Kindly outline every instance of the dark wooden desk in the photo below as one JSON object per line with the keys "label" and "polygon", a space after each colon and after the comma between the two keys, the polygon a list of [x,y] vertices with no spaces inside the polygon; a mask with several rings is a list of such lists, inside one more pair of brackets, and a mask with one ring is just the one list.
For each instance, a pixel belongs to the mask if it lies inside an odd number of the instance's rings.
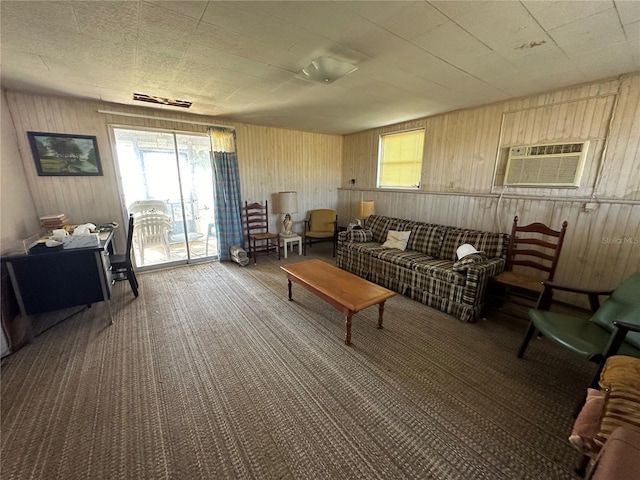
{"label": "dark wooden desk", "polygon": [[66,308],[91,304],[105,301],[111,325],[112,315],[110,305],[112,279],[109,255],[113,232],[105,232],[100,235],[100,245],[96,247],[65,249],[49,253],[16,255],[1,258],[6,267],[20,311],[23,317]]}

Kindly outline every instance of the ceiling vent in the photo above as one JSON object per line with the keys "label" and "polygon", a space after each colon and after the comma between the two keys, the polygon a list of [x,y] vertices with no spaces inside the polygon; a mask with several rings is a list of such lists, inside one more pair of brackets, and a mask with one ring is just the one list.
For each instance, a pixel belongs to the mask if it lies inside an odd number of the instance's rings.
{"label": "ceiling vent", "polygon": [[508,158],[504,185],[520,187],[579,187],[589,143],[589,141],[577,143],[546,144],[510,147]]}
{"label": "ceiling vent", "polygon": [[135,93],[133,95],[133,100],[146,102],[164,105],[185,108],[189,108],[192,104],[192,102],[181,100],[170,99],[166,98],[143,94]]}

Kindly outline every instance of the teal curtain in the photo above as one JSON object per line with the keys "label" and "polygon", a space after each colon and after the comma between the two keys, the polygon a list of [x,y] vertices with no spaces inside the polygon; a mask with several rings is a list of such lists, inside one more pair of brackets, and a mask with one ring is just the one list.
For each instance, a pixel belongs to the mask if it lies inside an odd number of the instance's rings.
{"label": "teal curtain", "polygon": [[214,180],[215,187],[214,196],[214,212],[217,229],[217,236],[220,261],[226,261],[230,260],[229,246],[243,246],[242,218],[239,169],[237,156],[236,152],[213,151]]}

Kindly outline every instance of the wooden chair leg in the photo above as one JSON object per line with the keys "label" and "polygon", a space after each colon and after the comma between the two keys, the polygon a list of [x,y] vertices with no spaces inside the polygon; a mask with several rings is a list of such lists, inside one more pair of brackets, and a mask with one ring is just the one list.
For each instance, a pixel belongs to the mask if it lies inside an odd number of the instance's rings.
{"label": "wooden chair leg", "polygon": [[525,338],[524,338],[517,355],[518,358],[522,358],[529,343],[532,337],[536,330],[535,326],[534,326],[533,322],[530,322],[530,323],[525,334]]}

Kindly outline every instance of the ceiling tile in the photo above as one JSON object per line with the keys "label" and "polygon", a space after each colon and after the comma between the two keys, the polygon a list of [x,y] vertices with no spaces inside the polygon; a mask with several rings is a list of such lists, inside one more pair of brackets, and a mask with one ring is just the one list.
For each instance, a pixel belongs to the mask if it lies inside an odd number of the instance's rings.
{"label": "ceiling tile", "polygon": [[341,6],[361,16],[378,25],[382,25],[393,17],[398,15],[409,8],[417,4],[421,4],[424,2],[398,1],[342,1]]}
{"label": "ceiling tile", "polygon": [[193,48],[197,48],[198,45],[224,51],[233,52],[235,55],[264,64],[268,64],[290,69],[292,71],[298,71],[299,58],[289,51],[219,27],[205,23],[201,23],[198,27],[195,33],[187,37],[189,42],[193,44]]}
{"label": "ceiling tile", "polygon": [[112,41],[116,38],[119,43],[136,41],[139,26],[138,25],[139,4],[136,2],[126,2],[125,5],[119,5],[114,2],[75,2],[73,5],[73,10],[80,29],[82,33],[87,33],[99,38],[103,38]]}
{"label": "ceiling tile", "polygon": [[203,22],[220,27],[232,32],[236,32],[253,39],[285,50],[293,46],[300,37],[304,36],[304,29],[275,17],[266,15],[254,7],[264,2],[257,2],[247,5],[237,2],[211,1],[208,5],[202,18]]}
{"label": "ceiling tile", "polygon": [[434,28],[447,22],[448,18],[428,3],[424,2],[415,2],[379,25],[405,39],[412,40],[420,36]]}
{"label": "ceiling tile", "polygon": [[414,38],[411,42],[432,54],[442,59],[446,59],[447,63],[457,64],[459,59],[471,58],[491,52],[489,48],[458,25],[451,21],[447,21]]}
{"label": "ceiling tile", "polygon": [[640,43],[640,21],[630,24],[624,26],[625,34],[627,41],[628,48],[633,58],[634,58],[635,66],[633,70],[640,70],[640,48],[637,47]]}
{"label": "ceiling tile", "polygon": [[[571,2],[495,1],[288,1],[270,2],[188,1],[42,1],[0,0],[2,68],[0,72],[3,87],[52,94],[74,95],[130,104],[133,91],[195,101],[191,113],[223,115],[242,121],[331,133],[344,133],[490,102],[542,92],[640,70],[640,2],[575,0]],[[315,84],[294,78],[299,70],[320,55],[356,63],[358,70],[330,85]]]}
{"label": "ceiling tile", "polygon": [[195,31],[199,21],[190,17],[178,14],[172,14],[168,15],[165,9],[149,3],[142,2],[140,8],[140,30],[159,34],[168,39],[179,39]]}
{"label": "ceiling tile", "polygon": [[80,33],[80,28],[75,19],[72,2],[47,2],[9,1],[3,0],[1,3],[2,11],[0,18],[3,35],[10,34],[17,34],[21,36],[42,39],[50,32]]}
{"label": "ceiling tile", "polygon": [[492,49],[502,53],[511,51],[525,45],[535,42],[550,41],[545,32],[520,2],[511,1],[499,2],[476,1],[472,2],[439,2],[431,2],[435,7],[465,30]]}
{"label": "ceiling tile", "polygon": [[615,9],[609,9],[581,20],[557,28],[549,31],[553,39],[563,51],[570,55],[576,55],[595,50],[607,45],[616,45],[625,42],[626,38]]}
{"label": "ceiling tile", "polygon": [[596,68],[598,72],[605,71],[611,76],[617,75],[638,67],[637,63],[630,52],[626,42],[619,45],[604,45],[598,49],[575,55],[575,60],[580,70],[584,73],[586,78],[592,79],[591,75],[592,69]]}
{"label": "ceiling tile", "polygon": [[545,1],[535,0],[533,1],[522,1],[525,7],[535,18],[538,23],[546,30],[552,29],[581,20],[605,10],[614,8],[613,2],[609,0],[605,1],[593,0],[584,2],[566,1]]}
{"label": "ceiling tile", "polygon": [[[338,43],[346,43],[354,38],[360,38],[368,32],[373,27],[374,23],[342,6],[340,2],[317,1],[299,2],[264,2],[269,4],[269,14],[274,17],[304,30],[308,30]],[[264,29],[272,20],[264,22],[264,15],[259,15]]]}
{"label": "ceiling tile", "polygon": [[186,16],[199,20],[201,19],[209,1],[207,0],[172,1],[168,0],[152,1],[147,2],[155,5],[155,6]]}
{"label": "ceiling tile", "polygon": [[614,4],[619,14],[621,21],[622,25],[628,25],[636,22],[640,22],[640,3],[636,0],[632,0],[628,1],[619,1]]}

